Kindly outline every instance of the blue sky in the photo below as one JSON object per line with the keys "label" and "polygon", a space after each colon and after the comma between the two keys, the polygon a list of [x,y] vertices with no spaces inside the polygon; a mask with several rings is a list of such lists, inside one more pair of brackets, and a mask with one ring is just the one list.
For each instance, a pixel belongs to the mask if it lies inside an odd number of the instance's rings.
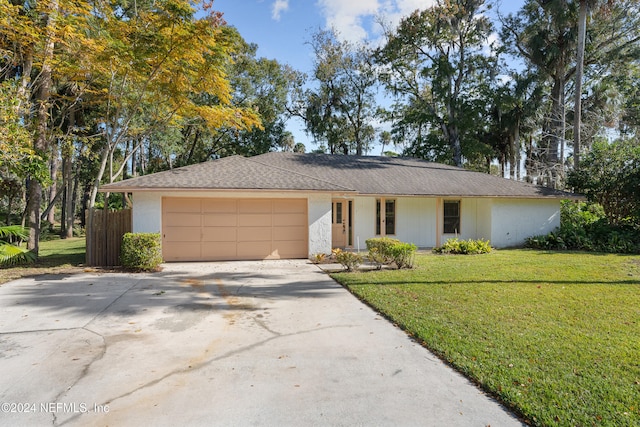
{"label": "blue sky", "polygon": [[[386,22],[397,23],[403,17],[418,9],[423,9],[432,5],[434,0],[214,0],[213,9],[224,13],[224,18],[229,25],[236,27],[243,38],[248,42],[258,44],[258,56],[276,60],[281,63],[288,64],[297,70],[307,73],[311,73],[313,60],[310,47],[306,44],[311,34],[319,29],[335,27],[343,39],[351,41],[374,41],[380,38],[380,28],[376,21],[376,17],[382,17]],[[304,143],[309,151],[315,147],[308,136],[304,134],[301,122],[291,121],[288,125],[289,130],[293,133],[296,141]],[[525,0],[503,0],[497,9],[503,14],[516,12]],[[489,13],[495,16],[495,9]]]}

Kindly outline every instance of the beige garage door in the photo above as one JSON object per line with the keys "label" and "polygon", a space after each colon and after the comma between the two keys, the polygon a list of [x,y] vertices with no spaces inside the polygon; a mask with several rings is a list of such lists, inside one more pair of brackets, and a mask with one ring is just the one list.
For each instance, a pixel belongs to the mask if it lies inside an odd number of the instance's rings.
{"label": "beige garage door", "polygon": [[163,256],[165,261],[238,260],[304,258],[308,256],[308,238],[307,203],[306,199],[207,199],[185,198],[163,198],[162,208],[163,236]]}

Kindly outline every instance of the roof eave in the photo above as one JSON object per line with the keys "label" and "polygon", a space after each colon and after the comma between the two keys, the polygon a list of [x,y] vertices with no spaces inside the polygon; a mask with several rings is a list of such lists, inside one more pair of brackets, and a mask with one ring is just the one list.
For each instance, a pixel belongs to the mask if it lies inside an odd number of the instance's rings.
{"label": "roof eave", "polygon": [[357,195],[375,197],[416,197],[439,198],[482,198],[487,199],[491,198],[514,199],[530,199],[534,200],[541,199],[549,199],[570,200],[581,201],[586,200],[585,196],[572,194],[560,195],[511,195],[489,194],[485,195],[471,194],[448,194],[442,193],[438,194],[428,193],[363,193],[361,192]]}
{"label": "roof eave", "polygon": [[354,190],[336,189],[289,189],[267,188],[197,188],[191,187],[187,188],[183,187],[122,187],[114,186],[112,187],[100,187],[98,191],[104,193],[126,193],[149,192],[188,192],[190,193],[199,192],[269,192],[273,193],[278,192],[306,193],[310,192],[317,193],[324,193],[337,194],[335,193],[353,194],[358,193]]}

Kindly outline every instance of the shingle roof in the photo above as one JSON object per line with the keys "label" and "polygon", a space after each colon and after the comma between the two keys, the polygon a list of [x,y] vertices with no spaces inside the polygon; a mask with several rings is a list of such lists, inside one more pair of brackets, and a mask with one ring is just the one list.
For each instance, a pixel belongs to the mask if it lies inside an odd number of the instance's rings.
{"label": "shingle roof", "polygon": [[283,153],[273,152],[249,158],[235,156],[140,177],[106,185],[101,189],[112,191],[179,189],[253,189],[346,192],[373,195],[412,195],[450,197],[506,197],[529,198],[577,198],[577,195],[552,189],[450,166],[412,158]]}
{"label": "shingle roof", "polygon": [[347,187],[328,181],[258,162],[253,161],[249,158],[238,156],[233,156],[129,179],[102,186],[101,191],[163,190],[176,189],[189,189],[202,190],[215,189],[270,190],[306,190],[329,191],[351,191]]}

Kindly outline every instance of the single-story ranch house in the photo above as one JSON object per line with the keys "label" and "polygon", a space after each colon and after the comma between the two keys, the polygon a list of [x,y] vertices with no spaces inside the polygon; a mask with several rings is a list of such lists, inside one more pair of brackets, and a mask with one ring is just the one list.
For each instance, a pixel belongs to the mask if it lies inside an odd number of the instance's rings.
{"label": "single-story ranch house", "polygon": [[389,236],[424,247],[439,246],[452,237],[490,240],[496,248],[522,245],[527,237],[548,233],[560,225],[560,200],[577,197],[569,193],[454,167],[411,158],[355,156],[272,152],[249,158],[235,156],[125,180],[103,186],[101,191],[133,193],[133,232],[161,232],[164,260],[169,261],[305,258],[318,253],[330,253],[333,247],[364,249],[366,239],[378,236]]}

